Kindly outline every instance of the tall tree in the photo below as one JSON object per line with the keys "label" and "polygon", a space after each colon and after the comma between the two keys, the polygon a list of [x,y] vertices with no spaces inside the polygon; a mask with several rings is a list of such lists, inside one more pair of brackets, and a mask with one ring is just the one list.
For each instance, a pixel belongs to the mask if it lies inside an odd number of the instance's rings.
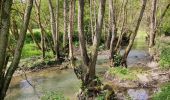
{"label": "tall tree", "polygon": [[[6,69],[6,65],[5,67],[3,62],[2,71],[0,72],[2,76],[1,76],[0,80],[1,84],[0,91],[0,99],[3,100],[6,94],[6,92],[8,88],[13,75],[15,71],[18,67],[19,62],[21,57],[22,50],[24,43],[25,39],[28,26],[30,17],[33,4],[33,0],[28,0],[27,2],[27,6],[25,11],[24,20],[22,24],[22,25],[19,38],[17,42],[17,43],[13,59],[12,58],[12,63],[11,63],[9,68],[7,69]],[[4,3],[3,8],[4,8],[2,15],[3,16],[2,19],[4,22],[2,24],[2,28],[3,26],[6,31],[5,34],[7,34],[3,37],[7,37],[6,39],[8,40],[9,29],[10,17],[10,13],[12,1],[10,0],[6,0]],[[5,47],[1,47],[0,45],[0,50],[5,49],[7,48]],[[5,64],[6,63],[8,62],[4,60]],[[5,74],[5,70],[8,70],[7,71]],[[0,44],[2,43],[4,42],[0,42]],[[3,32],[2,29],[1,32]],[[6,56],[5,54],[4,56]]]}
{"label": "tall tree", "polygon": [[156,30],[155,32],[156,28],[156,12],[157,6],[156,8],[157,4],[157,0],[152,0],[152,6],[151,10],[152,8],[151,12],[152,10],[151,14],[151,18],[150,29],[150,33],[149,38],[150,36],[149,40],[150,38],[149,45],[149,49],[151,49],[155,44],[155,40]]}
{"label": "tall tree", "polygon": [[142,5],[139,17],[138,18],[135,29],[131,36],[130,35],[130,40],[128,46],[126,47],[125,52],[122,58],[122,62],[121,60],[122,66],[128,67],[127,66],[127,58],[130,51],[132,47],[136,36],[141,22],[143,16],[146,6],[147,0],[143,0],[142,3]]}
{"label": "tall tree", "polygon": [[110,22],[111,30],[111,34],[112,38],[111,36],[110,47],[110,57],[111,61],[112,61],[115,54],[114,49],[114,43],[117,33],[116,21],[115,16],[114,8],[113,4],[113,0],[109,0],[109,4],[110,16]]}
{"label": "tall tree", "polygon": [[83,62],[83,65],[81,67],[82,72],[80,76],[79,76],[77,72],[76,75],[80,77],[77,78],[80,78],[82,82],[82,87],[86,87],[81,89],[83,90],[81,91],[85,91],[86,88],[90,87],[90,85],[94,80],[96,76],[95,72],[96,66],[95,68],[97,59],[98,53],[98,49],[100,41],[101,36],[101,32],[102,28],[103,20],[105,9],[105,4],[106,0],[100,0],[99,7],[99,9],[97,21],[96,31],[94,35],[93,46],[92,53],[90,57],[88,56],[87,51],[86,45],[85,42],[85,37],[83,29],[84,29],[84,23],[83,25],[84,17],[84,0],[79,0],[78,5],[78,26],[79,38],[81,54]]}
{"label": "tall tree", "polygon": [[58,42],[58,27],[57,29],[58,25],[55,23],[59,23],[55,21],[57,20],[55,17],[54,8],[52,4],[52,1],[50,0],[48,0],[50,13],[50,14],[51,28],[53,40],[55,55],[56,55],[55,59],[56,57],[56,62],[59,58],[59,54],[58,45],[59,47]]}
{"label": "tall tree", "polygon": [[43,60],[45,57],[45,32],[44,32],[41,20],[41,16],[40,12],[41,6],[41,0],[37,1],[39,0],[35,0],[35,4],[37,16],[38,22],[41,32],[41,48],[43,56]]}
{"label": "tall tree", "polygon": [[74,22],[75,8],[75,0],[70,0],[70,5],[69,18],[69,28],[68,32],[69,44],[69,58],[71,61],[71,66],[73,66],[74,55],[73,54],[73,40],[74,26]]}
{"label": "tall tree", "polygon": [[63,47],[66,48],[67,42],[67,38],[68,40],[67,35],[67,2],[69,1],[65,0],[64,1],[64,7],[63,5],[64,9],[63,7],[64,11],[63,13],[64,17],[64,28],[63,41]]}

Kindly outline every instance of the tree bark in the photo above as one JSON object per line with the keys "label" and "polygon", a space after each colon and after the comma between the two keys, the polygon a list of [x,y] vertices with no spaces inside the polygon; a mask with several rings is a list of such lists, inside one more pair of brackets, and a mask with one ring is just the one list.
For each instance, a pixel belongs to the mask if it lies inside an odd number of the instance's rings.
{"label": "tree bark", "polygon": [[[17,42],[17,45],[15,51],[14,57],[11,64],[10,65],[10,66],[7,71],[4,77],[2,87],[0,90],[1,90],[0,93],[0,99],[3,100],[6,94],[6,92],[8,88],[10,82],[12,78],[13,74],[18,67],[19,62],[21,57],[22,50],[24,43],[25,39],[28,26],[30,17],[33,4],[33,0],[28,0],[27,7],[25,12],[24,21],[22,25],[21,31],[20,32],[20,36]],[[11,2],[7,2],[10,4],[11,6]],[[8,8],[9,10],[11,9],[9,8]],[[8,0],[10,1],[12,0]]]}
{"label": "tree bark", "polygon": [[99,5],[98,17],[97,20],[96,31],[94,35],[93,45],[92,56],[91,60],[92,60],[90,67],[89,74],[90,77],[93,78],[94,78],[95,74],[95,69],[98,53],[98,49],[100,42],[101,35],[103,22],[105,10],[105,6],[106,0],[100,0]]}
{"label": "tree bark", "polygon": [[56,40],[55,50],[56,52],[56,60],[58,60],[60,56],[59,53],[59,46],[60,48],[59,39],[59,0],[56,0],[56,38],[55,36]]}
{"label": "tree bark", "polygon": [[150,36],[149,40],[150,38],[149,43],[149,51],[155,44],[155,40],[156,30],[155,32],[156,26],[156,12],[157,0],[152,0],[152,6],[151,10],[152,8],[151,17],[151,22],[150,26],[151,24],[150,29],[150,35],[149,38]]}
{"label": "tree bark", "polygon": [[127,17],[127,12],[126,14],[127,10],[126,12],[128,1],[129,0],[126,0],[124,5],[123,8],[123,20],[121,28],[121,30],[117,43],[115,48],[115,52],[119,52],[119,48],[121,47],[121,44],[124,33],[125,29],[125,25]]}
{"label": "tree bark", "polygon": [[3,100],[4,98],[4,96],[1,97],[1,95],[3,92],[2,90],[3,86],[4,72],[6,67],[5,64],[6,56],[7,52],[5,51],[7,51],[8,41],[9,32],[10,24],[10,15],[12,3],[12,0],[8,0],[4,1],[0,1],[0,99]]}
{"label": "tree bark", "polygon": [[44,60],[45,58],[45,35],[44,37],[45,32],[43,31],[43,27],[41,21],[40,9],[41,7],[41,0],[37,1],[38,0],[35,0],[35,4],[37,16],[38,22],[41,32],[41,46],[42,56]]}
{"label": "tree bark", "polygon": [[75,0],[71,0],[70,2],[70,6],[69,17],[69,28],[68,32],[69,44],[69,58],[71,61],[71,65],[73,68],[73,62],[74,58],[73,51],[73,39],[72,41],[74,30],[74,20],[75,6]]}
{"label": "tree bark", "polygon": [[67,31],[67,2],[69,1],[65,0],[64,1],[64,13],[63,11],[64,19],[64,28],[63,41],[63,46],[65,50],[66,48],[68,38],[66,37],[68,37],[67,34],[68,36]]}
{"label": "tree bark", "polygon": [[91,34],[92,38],[91,36],[92,40],[93,42],[94,29],[93,21],[94,23],[93,18],[93,0],[90,0],[90,20],[91,32],[92,36]]}
{"label": "tree bark", "polygon": [[116,37],[117,33],[117,29],[116,24],[115,15],[113,3],[113,0],[109,0],[109,5],[110,15],[110,19],[111,31],[111,35],[112,37],[110,43],[110,57],[111,63],[114,58],[115,53],[114,50],[114,41]]}
{"label": "tree bark", "polygon": [[57,44],[58,44],[57,41],[58,43],[57,36],[57,31],[56,27],[57,29],[56,25],[56,21],[54,13],[54,9],[52,5],[52,1],[50,0],[48,0],[49,5],[50,15],[51,19],[50,17],[51,24],[51,28],[53,40],[55,53],[56,57],[56,59],[57,61],[59,57],[58,53],[59,54],[57,50],[58,50],[57,47],[58,49]]}
{"label": "tree bark", "polygon": [[127,67],[127,62],[126,61],[129,53],[132,47],[136,36],[141,22],[143,16],[146,6],[147,0],[143,0],[142,5],[142,6],[139,17],[138,18],[134,32],[135,33],[131,33],[133,34],[131,35],[129,43],[127,47],[126,48],[124,55],[123,55],[121,63],[123,67],[124,66]]}
{"label": "tree bark", "polygon": [[87,53],[86,44],[84,32],[84,23],[83,25],[84,17],[84,0],[79,0],[78,5],[78,25],[79,39],[81,54],[83,62],[83,64],[87,67],[89,64],[89,58]]}

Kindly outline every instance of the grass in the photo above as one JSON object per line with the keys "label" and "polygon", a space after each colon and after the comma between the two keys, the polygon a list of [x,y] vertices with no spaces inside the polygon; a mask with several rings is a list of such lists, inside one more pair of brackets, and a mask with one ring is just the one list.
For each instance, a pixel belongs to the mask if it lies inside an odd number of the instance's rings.
{"label": "grass", "polygon": [[42,54],[41,50],[38,49],[34,43],[25,43],[25,44],[22,51],[22,58],[26,58],[34,56],[38,56],[42,55]]}
{"label": "grass", "polygon": [[54,92],[49,92],[45,94],[41,99],[42,100],[69,100],[69,99],[65,97],[62,93]]}
{"label": "grass", "polygon": [[165,39],[158,39],[157,41],[157,45],[154,47],[158,49],[157,51],[161,52],[160,53],[160,59],[159,63],[161,68],[165,69],[169,69],[170,67],[170,38],[168,39],[163,40]]}
{"label": "grass", "polygon": [[114,67],[116,68],[110,68],[109,70],[109,74],[113,76],[113,77],[117,77],[121,79],[122,80],[136,80],[137,78],[136,74],[140,72],[138,70],[134,70],[126,68],[118,67]]}
{"label": "grass", "polygon": [[161,91],[155,94],[154,93],[153,100],[170,100],[170,83],[168,84],[164,85],[166,86],[161,87]]}
{"label": "grass", "polygon": [[[35,56],[41,56],[42,55],[42,51],[38,49],[35,43],[25,43],[25,44],[22,51],[22,58],[27,58]],[[46,58],[52,58],[53,56],[53,55],[52,51],[48,51],[48,53],[46,50]]]}

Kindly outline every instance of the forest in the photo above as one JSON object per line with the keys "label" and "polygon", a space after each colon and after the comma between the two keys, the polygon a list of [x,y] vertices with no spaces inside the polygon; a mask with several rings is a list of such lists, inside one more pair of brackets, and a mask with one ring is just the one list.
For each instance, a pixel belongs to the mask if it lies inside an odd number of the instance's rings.
{"label": "forest", "polygon": [[0,0],[0,100],[170,100],[170,0]]}

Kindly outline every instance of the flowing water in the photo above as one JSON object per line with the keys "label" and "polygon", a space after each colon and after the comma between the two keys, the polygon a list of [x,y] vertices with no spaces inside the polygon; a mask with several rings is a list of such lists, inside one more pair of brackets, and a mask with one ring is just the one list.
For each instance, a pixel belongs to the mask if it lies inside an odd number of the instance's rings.
{"label": "flowing water", "polygon": [[[46,69],[39,72],[32,72],[27,74],[27,80],[26,80],[24,75],[13,77],[9,88],[5,100],[37,100],[41,99],[39,97],[46,93],[48,91],[56,91],[62,93],[66,96],[70,98],[70,100],[75,100],[76,92],[78,92],[80,86],[80,82],[76,77],[72,69],[60,70],[59,70],[55,68],[48,68],[50,69]],[[143,49],[138,50],[136,49],[131,51],[128,57],[128,64],[130,65],[138,62],[141,61],[145,63],[145,60],[144,60],[148,55],[148,53],[144,51],[145,47],[145,45],[142,45],[143,47],[142,46]],[[131,98],[141,100],[147,100],[147,99],[149,96],[147,90],[143,89],[129,89],[131,90],[127,90],[127,92]],[[108,60],[108,55],[101,55],[98,57],[97,68],[97,73],[103,72],[106,71],[107,68],[101,65],[99,65]],[[30,82],[33,86],[32,86],[28,83]],[[120,52],[124,52],[123,50]],[[141,43],[140,46],[141,47]]]}

